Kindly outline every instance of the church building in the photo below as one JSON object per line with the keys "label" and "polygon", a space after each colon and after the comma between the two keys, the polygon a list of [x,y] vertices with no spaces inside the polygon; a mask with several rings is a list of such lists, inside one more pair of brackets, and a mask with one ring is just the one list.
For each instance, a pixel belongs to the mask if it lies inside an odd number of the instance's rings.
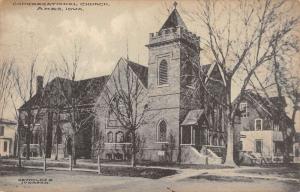
{"label": "church building", "polygon": [[158,32],[149,34],[149,42],[146,46],[149,51],[148,67],[122,58],[118,62],[98,99],[95,107],[96,115],[94,131],[92,143],[96,144],[102,134],[104,141],[102,158],[121,160],[128,159],[128,148],[131,144],[127,129],[119,122],[120,118],[112,108],[120,106],[109,103],[116,100],[115,95],[120,94],[118,89],[126,86],[127,78],[133,76],[141,91],[143,97],[140,101],[140,110],[136,109],[137,113],[144,116],[143,121],[137,130],[138,138],[139,136],[137,158],[140,160],[177,162],[198,164],[205,163],[215,163],[219,164],[224,161],[226,137],[224,122],[225,111],[222,105],[224,101],[224,88],[225,82],[221,67],[216,64],[205,65],[201,63],[201,56],[200,37],[189,31],[175,6],[173,10]]}
{"label": "church building", "polygon": [[[94,158],[101,153],[101,158],[117,160],[129,160],[132,153],[133,139],[136,146],[135,152],[137,160],[143,160],[165,162],[177,162],[197,164],[208,163],[215,163],[219,164],[224,161],[226,134],[224,124],[225,111],[223,106],[225,81],[221,67],[214,63],[210,64],[201,64],[201,56],[200,37],[188,30],[175,5],[174,9],[158,31],[149,35],[149,42],[146,46],[149,51],[148,65],[142,65],[121,57],[110,75],[90,79],[75,81],[58,77],[49,82],[43,88],[43,77],[37,77],[37,93],[32,98],[19,108],[20,151],[23,156],[30,153],[30,156],[41,156],[45,153],[47,158],[68,158],[74,149],[76,158]],[[34,123],[28,123],[34,117]],[[27,116],[31,112],[31,118]]]}

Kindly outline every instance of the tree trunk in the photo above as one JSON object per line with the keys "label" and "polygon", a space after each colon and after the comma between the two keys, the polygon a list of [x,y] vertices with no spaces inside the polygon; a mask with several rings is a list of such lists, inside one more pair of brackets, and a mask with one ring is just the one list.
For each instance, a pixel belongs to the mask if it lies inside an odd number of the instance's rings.
{"label": "tree trunk", "polygon": [[30,124],[29,124],[26,130],[26,160],[29,160],[30,158],[30,138],[31,140],[30,135],[30,127],[29,129]]}
{"label": "tree trunk", "polygon": [[[56,149],[55,160],[58,160],[58,137],[56,140]],[[57,137],[57,136],[56,135],[56,137]]]}
{"label": "tree trunk", "polygon": [[100,156],[99,152],[97,156],[98,170],[98,175],[102,174],[101,173],[101,163]]}
{"label": "tree trunk", "polygon": [[20,148],[20,129],[18,124],[18,128],[17,141],[17,145],[18,159],[18,167],[22,167],[21,157]]}
{"label": "tree trunk", "polygon": [[72,171],[73,167],[72,159],[72,155],[69,155],[69,170]]}
{"label": "tree trunk", "polygon": [[290,159],[289,154],[289,138],[287,137],[287,133],[286,129],[288,128],[284,127],[283,129],[285,130],[282,131],[283,137],[283,143],[284,141],[283,146],[284,144],[283,148],[284,146],[283,158],[283,162],[284,164],[288,164],[290,163],[289,160]]}
{"label": "tree trunk", "polygon": [[76,144],[75,139],[75,134],[73,134],[72,143],[72,155],[73,165],[76,165],[76,149],[75,142]]}
{"label": "tree trunk", "polygon": [[44,159],[43,170],[45,173],[47,168],[46,163],[46,153],[44,153]]}
{"label": "tree trunk", "polygon": [[293,108],[292,118],[292,122],[296,122],[295,121],[296,114],[298,110],[297,103],[296,104]]}
{"label": "tree trunk", "polygon": [[234,135],[233,128],[231,120],[229,124],[228,123],[227,132],[227,144],[226,157],[225,162],[224,164],[229,166],[233,166],[235,167],[236,165],[234,161],[233,155],[234,153]]}
{"label": "tree trunk", "polygon": [[178,151],[177,162],[180,163],[181,163],[181,158],[182,160],[181,153],[181,136],[182,138],[181,132],[181,128],[179,125],[179,137],[178,144],[179,142]]}
{"label": "tree trunk", "polygon": [[133,131],[132,136],[132,148],[131,152],[132,150],[131,159],[131,165],[134,169],[136,166],[136,135]]}
{"label": "tree trunk", "polygon": [[227,137],[227,141],[226,156],[224,164],[229,166],[233,166],[236,167],[233,156],[234,154],[234,115],[231,114],[235,112],[233,110],[232,112],[231,99],[231,78],[228,78],[227,82],[226,93],[226,102],[229,106],[226,112],[226,119],[227,117],[226,123]]}

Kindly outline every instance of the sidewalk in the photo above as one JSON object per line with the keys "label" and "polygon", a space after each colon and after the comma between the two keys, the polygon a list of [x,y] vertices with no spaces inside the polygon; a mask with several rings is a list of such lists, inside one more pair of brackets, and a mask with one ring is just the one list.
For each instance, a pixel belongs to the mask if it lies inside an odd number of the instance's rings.
{"label": "sidewalk", "polygon": [[172,181],[176,181],[191,178],[189,177],[199,176],[200,175],[207,176],[225,177],[232,178],[234,181],[234,178],[241,178],[262,179],[270,180],[285,181],[290,181],[300,183],[300,178],[298,179],[291,178],[287,178],[271,175],[261,175],[257,174],[241,173],[236,172],[245,169],[262,169],[264,168],[250,167],[238,167],[240,168],[222,169],[204,169],[200,170],[190,169],[185,169],[181,170],[181,173],[163,178],[162,179],[170,180]]}

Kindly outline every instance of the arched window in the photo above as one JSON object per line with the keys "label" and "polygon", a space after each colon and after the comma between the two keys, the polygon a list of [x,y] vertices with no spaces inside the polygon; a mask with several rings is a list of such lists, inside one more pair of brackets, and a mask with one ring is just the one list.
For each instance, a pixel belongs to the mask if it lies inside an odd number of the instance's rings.
{"label": "arched window", "polygon": [[212,141],[212,145],[217,146],[218,144],[218,139],[217,135],[214,135]]}
{"label": "arched window", "polygon": [[166,142],[166,141],[167,125],[165,121],[163,120],[159,123],[157,133],[157,138],[158,142]]}
{"label": "arched window", "polygon": [[116,143],[123,143],[124,141],[124,136],[123,132],[120,131],[116,133]]}
{"label": "arched window", "polygon": [[162,60],[160,64],[159,65],[159,79],[158,84],[160,85],[167,84],[168,82],[168,62],[167,64],[166,60]]}
{"label": "arched window", "polygon": [[62,144],[62,131],[60,127],[57,127],[57,134],[56,132],[57,136],[57,144]]}
{"label": "arched window", "polygon": [[132,141],[132,134],[129,132],[127,132],[126,135],[125,142],[131,143]]}
{"label": "arched window", "polygon": [[122,115],[119,113],[125,113],[124,105],[123,101],[120,97],[119,95],[115,94],[112,98],[110,102],[111,102],[110,109],[108,111],[108,124],[106,124],[110,127],[118,127],[122,126],[120,122],[118,120],[118,115]]}
{"label": "arched window", "polygon": [[113,143],[113,133],[112,132],[108,132],[107,135],[107,142],[109,143]]}
{"label": "arched window", "polygon": [[225,144],[223,136],[222,135],[219,139],[219,145],[221,146],[225,146]]}
{"label": "arched window", "polygon": [[184,81],[186,85],[191,86],[192,86],[194,81],[193,66],[189,61],[187,64],[186,62],[183,69],[184,75]]}

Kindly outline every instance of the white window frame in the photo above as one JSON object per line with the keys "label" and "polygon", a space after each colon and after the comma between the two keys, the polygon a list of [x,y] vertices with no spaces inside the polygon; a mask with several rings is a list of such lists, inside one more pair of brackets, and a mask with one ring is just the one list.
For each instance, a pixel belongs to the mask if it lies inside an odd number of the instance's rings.
{"label": "white window frame", "polygon": [[[248,117],[248,103],[246,102],[241,102],[240,105],[240,111],[242,111],[244,106],[245,106],[245,112],[241,114],[243,115],[240,117],[244,118],[247,117]],[[246,114],[244,115],[242,114]]]}
{"label": "white window frame", "polygon": [[[259,118],[258,118],[256,119],[255,120],[255,131],[261,131],[263,130],[263,119]],[[259,130],[257,128],[257,121],[261,121],[261,129]]]}

